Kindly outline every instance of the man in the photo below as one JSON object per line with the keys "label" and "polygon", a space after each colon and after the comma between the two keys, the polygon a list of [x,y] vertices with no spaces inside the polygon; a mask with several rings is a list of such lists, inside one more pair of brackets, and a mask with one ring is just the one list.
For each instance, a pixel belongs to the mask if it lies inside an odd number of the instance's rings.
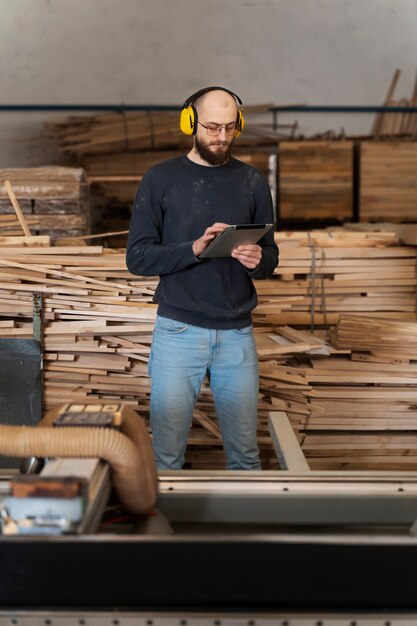
{"label": "man", "polygon": [[272,223],[273,219],[271,195],[265,177],[252,167],[231,157],[233,140],[243,125],[243,115],[237,106],[238,96],[223,88],[211,87],[194,94],[185,103],[181,119],[181,130],[194,136],[194,146],[188,154],[151,167],[143,178],[137,192],[130,226],[126,257],[128,269],[137,275],[160,275],[160,281],[154,299],[159,304],[149,363],[151,379],[151,422],[155,459],[158,469],[181,469],[194,407],[206,374],[210,382],[225,449],[228,469],[260,469],[256,432],[258,388],[258,362],[250,313],[256,305],[256,291],[251,279],[270,278],[278,262],[278,250],[271,230],[256,244],[238,246],[229,257],[200,259],[199,256],[212,240],[229,224]]}

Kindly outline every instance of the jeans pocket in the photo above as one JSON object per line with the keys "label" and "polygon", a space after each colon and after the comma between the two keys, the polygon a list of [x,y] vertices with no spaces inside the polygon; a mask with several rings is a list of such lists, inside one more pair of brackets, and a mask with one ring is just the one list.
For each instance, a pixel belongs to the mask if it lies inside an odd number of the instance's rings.
{"label": "jeans pocket", "polygon": [[253,324],[250,324],[250,325],[243,328],[235,329],[234,328],[235,332],[241,335],[248,335],[252,334],[253,330]]}
{"label": "jeans pocket", "polygon": [[162,317],[158,316],[155,325],[155,332],[158,332],[159,334],[172,335],[183,333],[188,328],[188,324],[167,318]]}

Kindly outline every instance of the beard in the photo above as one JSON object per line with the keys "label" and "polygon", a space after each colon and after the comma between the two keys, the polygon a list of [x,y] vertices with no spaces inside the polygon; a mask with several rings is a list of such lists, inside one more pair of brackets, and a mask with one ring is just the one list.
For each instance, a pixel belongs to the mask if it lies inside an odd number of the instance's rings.
{"label": "beard", "polygon": [[[218,141],[214,140],[209,143],[204,143],[195,136],[195,148],[201,158],[207,162],[210,166],[219,166],[223,165],[229,161],[231,154],[233,139],[228,145],[228,142]],[[218,147],[214,151],[210,146]]]}

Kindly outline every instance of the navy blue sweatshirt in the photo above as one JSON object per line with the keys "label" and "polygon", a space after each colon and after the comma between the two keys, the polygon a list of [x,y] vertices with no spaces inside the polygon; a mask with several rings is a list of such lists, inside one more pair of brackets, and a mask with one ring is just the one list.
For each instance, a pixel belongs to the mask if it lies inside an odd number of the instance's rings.
{"label": "navy blue sweatshirt", "polygon": [[231,257],[223,258],[200,259],[193,254],[192,243],[201,237],[207,228],[217,222],[229,224],[273,223],[273,211],[270,191],[265,177],[253,167],[233,158],[223,166],[213,167],[196,164],[184,155],[151,167],[144,176],[139,186],[133,208],[129,232],[126,257],[127,267],[135,275],[161,276],[153,301],[159,302],[158,315],[202,327],[216,329],[242,328],[251,324],[251,313],[257,302],[256,292],[252,280],[270,277],[278,263],[278,249],[274,241],[272,229],[258,242],[262,247],[262,260],[255,270],[249,271],[237,260]]}

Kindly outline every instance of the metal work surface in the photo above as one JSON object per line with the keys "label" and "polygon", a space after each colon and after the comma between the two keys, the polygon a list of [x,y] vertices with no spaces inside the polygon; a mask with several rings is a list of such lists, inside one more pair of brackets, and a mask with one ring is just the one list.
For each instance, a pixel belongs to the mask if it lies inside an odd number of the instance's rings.
{"label": "metal work surface", "polygon": [[160,493],[157,507],[171,522],[240,523],[312,525],[335,524],[339,525],[360,524],[382,525],[387,524],[412,525],[417,518],[417,474],[409,472],[321,472],[311,471],[298,473],[282,471],[278,472],[230,472],[226,480],[221,472],[170,472],[160,473]]}
{"label": "metal work surface", "polygon": [[0,611],[0,626],[11,626],[15,625],[24,626],[78,626],[82,625],[89,626],[417,626],[417,614],[405,614],[401,613],[389,614],[385,613],[375,614],[336,614],[322,612],[305,614],[289,613],[252,614],[206,613],[207,614],[186,612],[167,615],[160,613],[122,613],[118,611],[89,613],[85,612],[6,612]]}
{"label": "metal work surface", "polygon": [[[160,495],[155,513],[142,519],[167,519],[172,525],[158,534],[112,534],[45,536],[0,536],[0,625],[58,624],[168,626],[302,626],[348,626],[413,625],[417,612],[417,538],[409,531],[417,516],[417,474],[408,472],[166,472],[160,473]],[[8,490],[0,482],[0,499]]]}

